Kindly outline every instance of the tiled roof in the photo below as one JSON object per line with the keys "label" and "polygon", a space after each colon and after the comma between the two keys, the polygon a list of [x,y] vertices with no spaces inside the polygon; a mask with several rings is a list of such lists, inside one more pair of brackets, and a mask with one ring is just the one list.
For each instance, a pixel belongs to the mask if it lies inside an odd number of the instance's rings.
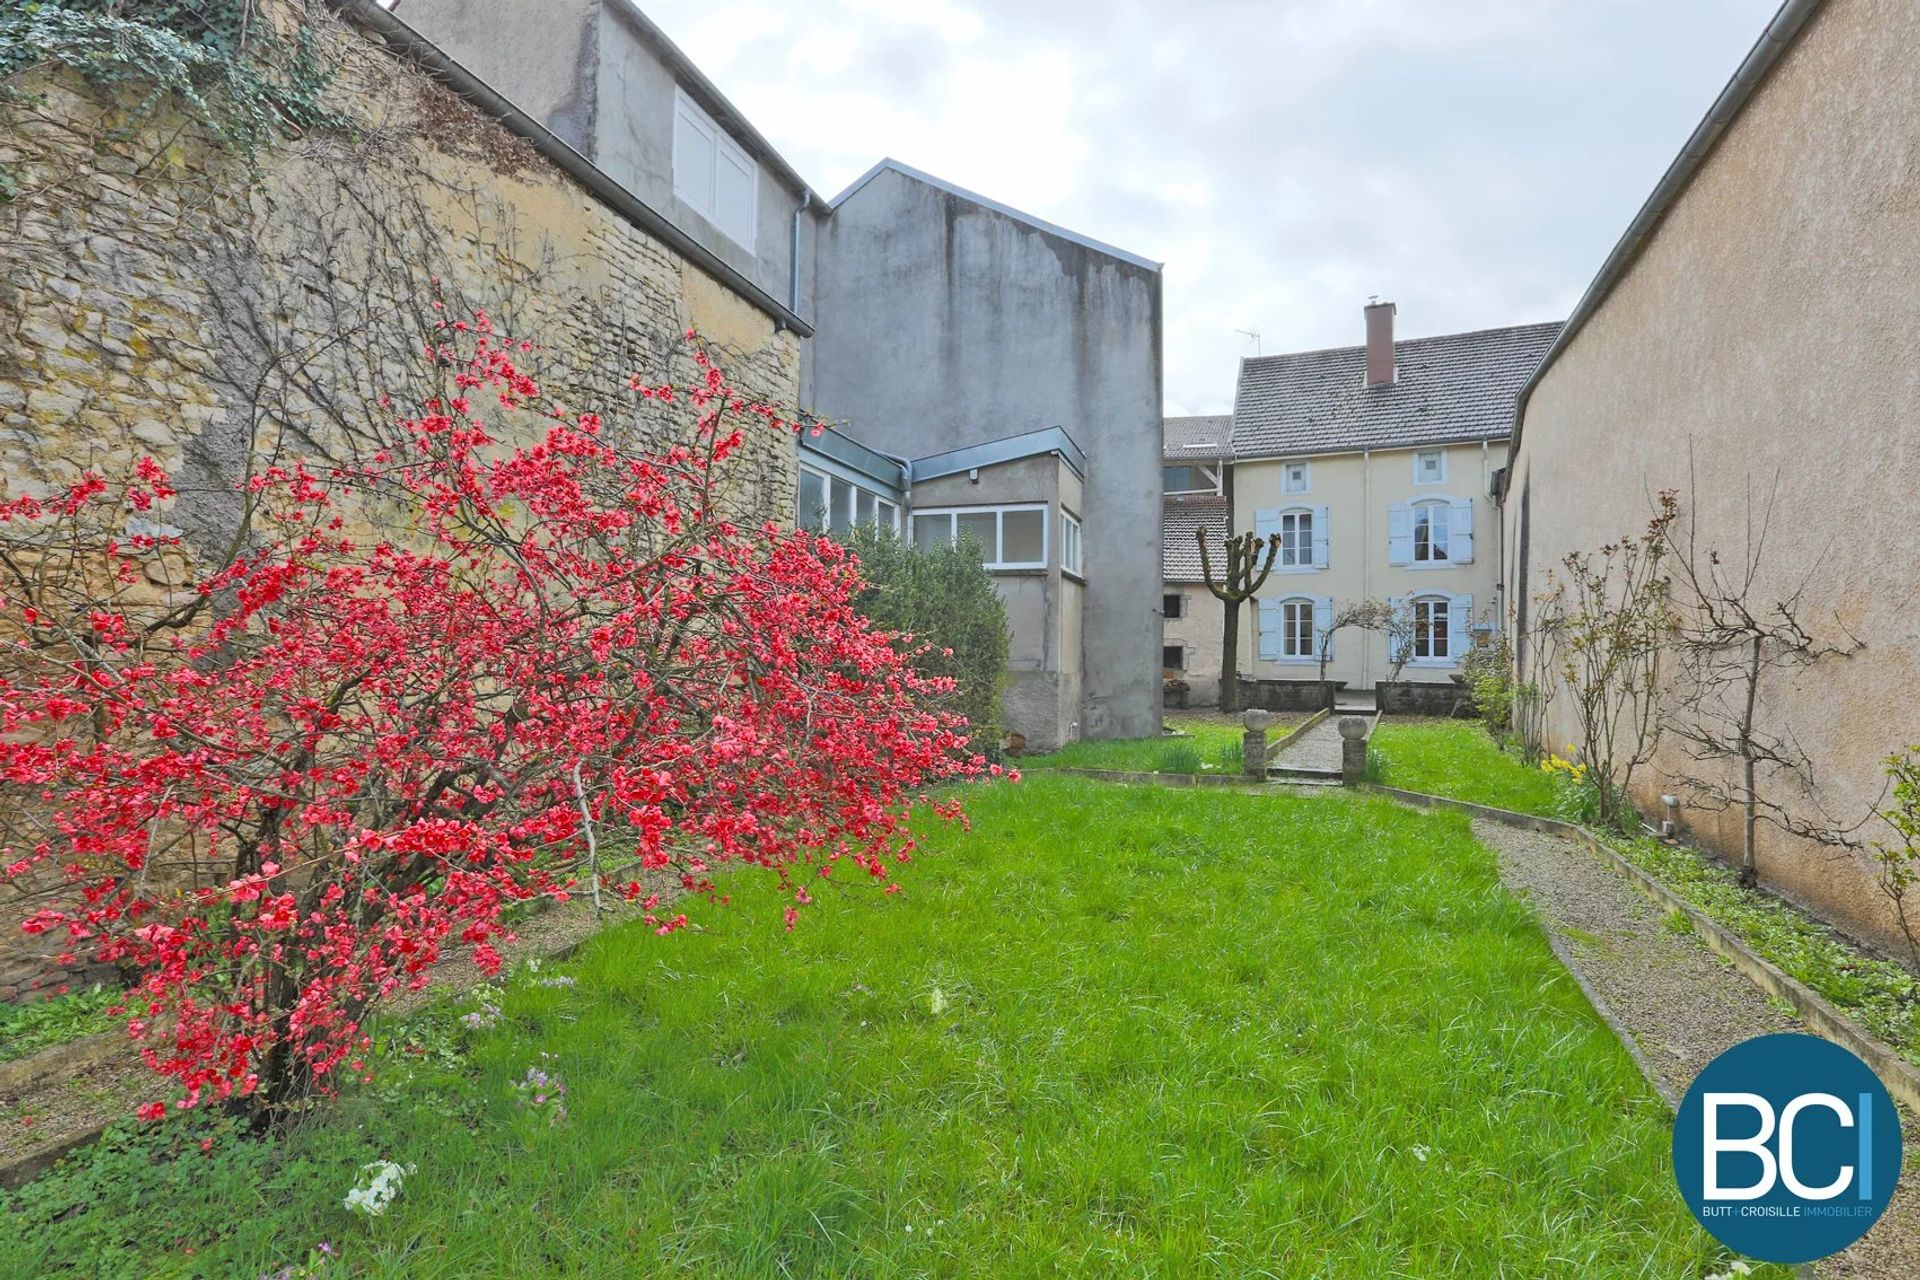
{"label": "tiled roof", "polygon": [[1163,504],[1163,572],[1165,581],[1195,583],[1204,581],[1196,533],[1197,528],[1206,527],[1215,535],[1209,539],[1209,553],[1213,560],[1216,574],[1222,571],[1228,515],[1227,500],[1223,497],[1167,499]]}
{"label": "tiled roof", "polygon": [[1163,419],[1164,433],[1163,458],[1169,461],[1225,457],[1230,452],[1233,424],[1233,415],[1167,417]]}
{"label": "tiled roof", "polygon": [[1503,438],[1511,431],[1515,396],[1552,343],[1562,325],[1552,322],[1396,342],[1397,382],[1386,387],[1365,386],[1365,346],[1245,359],[1242,363],[1232,424],[1235,457],[1269,457],[1413,446],[1432,443]]}

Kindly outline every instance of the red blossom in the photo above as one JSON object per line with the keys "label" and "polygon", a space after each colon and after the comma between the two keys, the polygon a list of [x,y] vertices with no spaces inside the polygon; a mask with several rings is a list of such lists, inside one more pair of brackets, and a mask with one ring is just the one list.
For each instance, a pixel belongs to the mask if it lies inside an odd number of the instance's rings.
{"label": "red blossom", "polygon": [[[124,1010],[147,1064],[181,1089],[180,1106],[252,1094],[268,1110],[329,1089],[338,1069],[361,1072],[367,1010],[396,991],[423,986],[449,947],[496,970],[509,906],[587,886],[625,895],[662,935],[687,927],[675,893],[713,894],[714,876],[733,866],[763,868],[789,889],[788,925],[813,896],[803,885],[849,862],[886,893],[912,848],[905,818],[936,784],[985,773],[960,718],[943,709],[952,683],[916,675],[903,645],[855,613],[860,567],[840,545],[807,532],[729,522],[728,480],[752,444],[790,449],[794,423],[736,391],[696,345],[697,377],[684,389],[634,380],[644,424],[559,406],[516,361],[535,345],[503,339],[484,313],[442,328],[421,357],[462,393],[429,401],[359,468],[267,465],[246,484],[256,535],[243,553],[191,585],[211,620],[181,632],[113,586],[175,541],[152,533],[127,537],[125,512],[174,500],[168,476],[148,459],[121,483],[88,474],[57,498],[0,500],[0,544],[39,564],[56,549],[93,548],[114,570],[94,592],[70,574],[39,595],[0,584],[0,637],[32,637],[0,655],[0,873],[41,901],[22,927],[138,975]],[[593,884],[588,848],[618,849],[643,871]]]}

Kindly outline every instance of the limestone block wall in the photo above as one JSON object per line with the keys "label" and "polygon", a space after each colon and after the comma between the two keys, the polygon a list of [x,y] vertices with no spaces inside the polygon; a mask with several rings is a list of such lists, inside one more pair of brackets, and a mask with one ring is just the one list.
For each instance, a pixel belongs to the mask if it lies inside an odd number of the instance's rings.
{"label": "limestone block wall", "polygon": [[[325,100],[338,123],[282,140],[250,159],[221,150],[194,121],[164,112],[134,118],[138,92],[115,99],[62,70],[36,72],[0,132],[0,156],[19,192],[0,208],[0,494],[47,491],[91,468],[116,472],[148,454],[174,473],[182,494],[170,513],[201,565],[222,559],[238,534],[241,482],[270,463],[347,460],[375,446],[396,408],[440,390],[432,367],[413,357],[435,334],[435,320],[485,309],[502,329],[541,344],[528,358],[535,376],[571,404],[603,413],[611,430],[660,431],[656,418],[639,416],[626,377],[691,379],[690,327],[747,395],[792,409],[799,393],[800,339],[756,305],[663,244],[410,62],[315,7],[319,55],[336,70]],[[765,431],[751,437],[730,502],[753,518],[790,518],[796,477],[792,443]],[[17,991],[40,970],[0,899],[0,999]]]}

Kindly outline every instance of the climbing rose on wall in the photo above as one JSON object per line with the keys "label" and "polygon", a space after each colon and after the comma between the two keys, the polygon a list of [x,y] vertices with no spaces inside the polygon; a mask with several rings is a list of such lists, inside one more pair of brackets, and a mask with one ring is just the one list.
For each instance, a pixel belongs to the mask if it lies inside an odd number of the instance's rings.
{"label": "climbing rose on wall", "polygon": [[178,1084],[177,1106],[242,1097],[265,1122],[362,1065],[369,1009],[396,990],[422,986],[450,941],[464,944],[482,970],[497,970],[507,907],[580,889],[626,895],[662,933],[686,923],[667,903],[678,892],[713,893],[716,872],[740,864],[775,874],[799,907],[828,878],[893,890],[892,871],[914,848],[906,814],[921,799],[946,818],[959,811],[928,788],[985,770],[950,710],[951,682],[915,676],[896,637],[873,629],[851,606],[862,585],[856,560],[827,538],[731,519],[723,484],[755,432],[788,438],[793,425],[738,393],[699,349],[690,388],[631,381],[633,411],[619,422],[559,405],[518,365],[533,346],[504,340],[485,317],[443,324],[423,366],[447,384],[363,466],[314,474],[297,464],[264,467],[248,487],[253,537],[232,562],[185,589],[152,590],[153,566],[184,561],[158,515],[175,494],[151,462],[121,482],[89,474],[61,496],[0,501],[0,877],[37,900],[24,928],[134,974],[127,1021],[150,1067]]}

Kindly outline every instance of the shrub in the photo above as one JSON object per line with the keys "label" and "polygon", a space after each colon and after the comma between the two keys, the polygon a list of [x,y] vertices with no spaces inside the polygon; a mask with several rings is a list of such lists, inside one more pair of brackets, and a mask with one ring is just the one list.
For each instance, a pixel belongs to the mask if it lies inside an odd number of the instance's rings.
{"label": "shrub", "polygon": [[908,658],[917,674],[931,680],[951,680],[955,686],[948,705],[970,724],[973,749],[997,756],[1001,737],[1001,696],[1006,677],[1010,636],[1004,604],[976,549],[966,542],[924,549],[872,526],[853,530],[845,539],[856,557],[865,583],[853,606],[877,627],[915,641]]}
{"label": "shrub", "polygon": [[1156,772],[1175,774],[1196,774],[1202,771],[1203,760],[1200,751],[1191,743],[1182,742],[1169,745],[1161,750]]}
{"label": "shrub", "polygon": [[1511,643],[1504,633],[1489,638],[1478,636],[1462,663],[1462,673],[1472,691],[1475,706],[1480,716],[1497,738],[1503,738],[1512,729],[1515,696],[1513,654]]}
{"label": "shrub", "polygon": [[[664,895],[707,891],[725,864],[765,867],[790,891],[789,923],[820,878],[846,870],[884,886],[911,848],[904,817],[934,782],[979,773],[961,718],[939,707],[952,684],[922,675],[852,605],[863,585],[844,547],[813,534],[733,523],[722,482],[753,431],[786,448],[793,427],[734,391],[700,351],[692,387],[631,383],[637,420],[612,424],[552,402],[514,362],[531,344],[504,341],[484,317],[441,325],[441,342],[420,355],[452,392],[396,419],[394,440],[363,467],[314,475],[295,463],[263,467],[249,486],[253,541],[189,589],[158,596],[144,584],[184,550],[159,521],[174,491],[150,459],[120,481],[89,473],[60,495],[0,500],[0,558],[15,569],[0,588],[0,875],[37,905],[23,926],[136,975],[124,1012],[148,1064],[184,1092],[176,1107],[232,1098],[264,1123],[292,1118],[306,1098],[365,1068],[369,1011],[397,989],[424,987],[443,947],[458,939],[485,973],[498,971],[509,906],[584,886],[634,897],[662,933],[684,925]],[[646,878],[615,880],[597,859],[614,842]]]}

